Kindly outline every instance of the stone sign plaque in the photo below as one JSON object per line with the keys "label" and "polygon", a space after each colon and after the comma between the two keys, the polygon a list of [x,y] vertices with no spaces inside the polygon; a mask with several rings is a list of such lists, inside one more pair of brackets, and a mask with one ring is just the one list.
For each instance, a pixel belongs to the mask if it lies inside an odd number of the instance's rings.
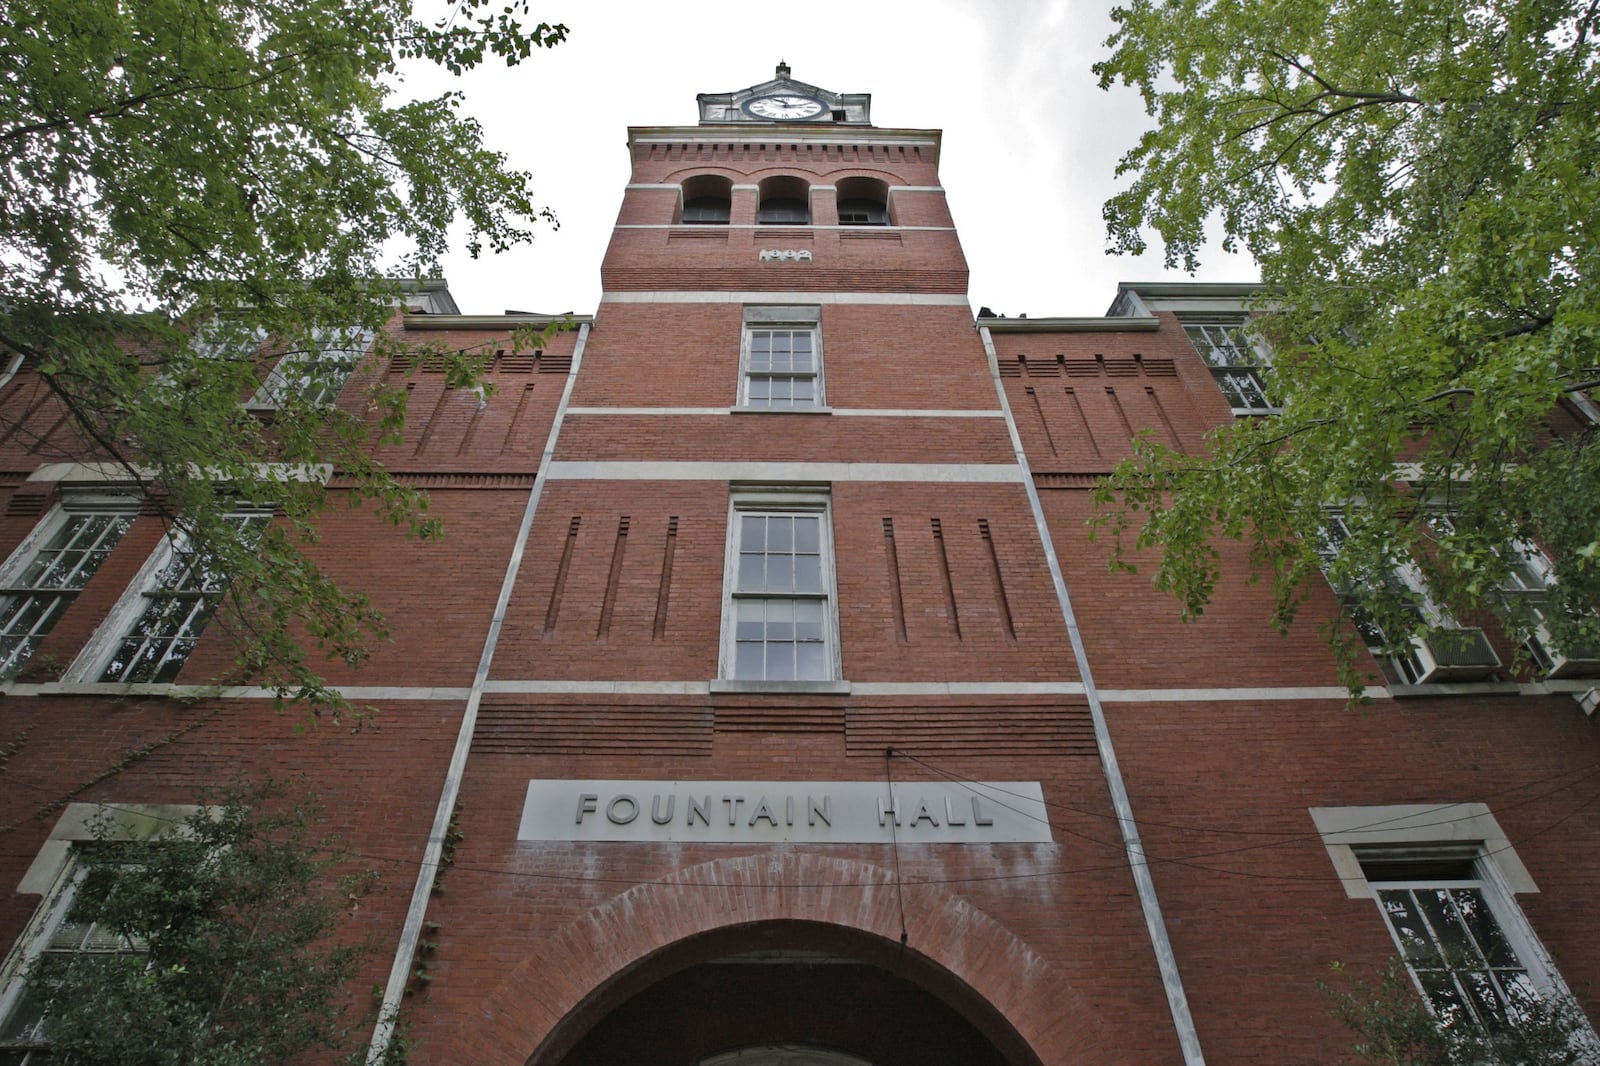
{"label": "stone sign plaque", "polygon": [[892,789],[883,781],[728,781],[532,780],[517,835],[522,840],[623,842],[784,843],[897,843],[906,844],[1047,843],[1053,841],[1039,782],[896,782]]}

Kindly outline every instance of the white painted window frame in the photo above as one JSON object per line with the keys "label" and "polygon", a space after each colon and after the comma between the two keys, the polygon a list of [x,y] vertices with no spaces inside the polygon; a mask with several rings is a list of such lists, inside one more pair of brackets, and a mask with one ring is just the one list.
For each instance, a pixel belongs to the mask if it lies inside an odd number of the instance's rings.
{"label": "white painted window frame", "polygon": [[13,380],[24,364],[25,358],[21,352],[13,352],[3,357],[4,365],[0,369],[0,389]]}
{"label": "white painted window frame", "polygon": [[[1237,418],[1277,414],[1281,409],[1270,398],[1261,371],[1272,366],[1271,353],[1265,342],[1248,331],[1248,317],[1217,314],[1208,316],[1197,315],[1180,317],[1180,324],[1187,338],[1210,371],[1224,397],[1230,399],[1230,410]],[[1247,365],[1215,363],[1207,355],[1220,349],[1207,338],[1202,345],[1190,331],[1196,329],[1202,330],[1211,329],[1237,330],[1255,354],[1256,362]],[[1235,406],[1222,384],[1219,376],[1230,372],[1247,375],[1262,400],[1260,405]]]}
{"label": "white painted window frame", "polygon": [[[157,544],[111,610],[65,673],[63,680],[76,683],[99,683],[114,654],[135,623],[143,616],[149,601],[147,594],[158,588],[161,577],[177,551],[187,545],[187,536],[175,527]],[[238,509],[228,516],[242,518],[271,517],[273,511],[267,507]],[[209,626],[209,621],[194,635],[197,640]],[[118,681],[104,683],[118,685],[146,683]]]}
{"label": "white painted window frame", "polygon": [[[804,306],[746,306],[743,310],[740,347],[740,375],[737,404],[740,411],[783,413],[819,411],[827,409],[824,373],[825,365],[820,318],[820,305]],[[753,373],[751,367],[753,331],[765,329],[810,330],[816,369],[812,374]],[[810,377],[814,383],[813,398],[811,404],[787,406],[751,405],[750,388],[753,378],[799,378]]]}
{"label": "white painted window frame", "polygon": [[1553,649],[1552,638],[1544,618],[1549,593],[1556,583],[1554,564],[1538,546],[1526,539],[1517,539],[1506,550],[1524,577],[1521,581],[1508,577],[1497,590],[1507,605],[1520,604],[1526,624],[1515,634],[1540,670],[1550,677],[1585,676],[1594,673],[1594,653],[1586,649],[1557,652]]}
{"label": "white painted window frame", "polygon": [[[186,821],[202,808],[191,805],[69,803],[16,888],[18,894],[39,894],[43,898],[19,937],[0,965],[0,1024],[7,1019],[18,1004],[25,989],[24,973],[68,915],[78,886],[89,867],[83,860],[83,848],[97,839],[116,842],[147,842],[183,832]],[[93,826],[104,818],[105,831],[97,835]]]}
{"label": "white painted window frame", "polygon": [[[1477,627],[1463,626],[1442,606],[1435,601],[1420,568],[1412,559],[1397,559],[1392,572],[1397,581],[1416,596],[1417,610],[1423,622],[1439,630],[1456,630],[1464,633],[1479,632],[1479,642],[1488,650],[1493,662],[1481,664],[1481,669],[1487,671],[1498,669],[1501,665],[1498,654],[1488,645]],[[1426,683],[1410,679],[1413,672],[1420,678],[1430,677],[1440,669],[1433,650],[1426,639],[1419,637],[1413,641],[1411,651],[1405,655],[1390,655],[1369,644],[1368,648],[1376,658],[1389,660],[1403,683]],[[1358,504],[1352,506],[1327,508],[1324,527],[1338,521],[1348,532],[1347,514]],[[1334,591],[1349,614],[1351,609],[1345,593],[1335,586]],[[1433,519],[1449,524],[1449,516],[1439,512]],[[1333,555],[1326,551],[1320,551],[1326,563],[1332,561]],[[1466,669],[1477,670],[1478,665]]]}
{"label": "white painted window frame", "polygon": [[[112,491],[63,492],[61,500],[40,520],[0,567],[0,588],[11,588],[42,551],[77,515],[113,514],[137,517],[140,499],[137,495]],[[25,666],[28,658],[14,664],[0,662],[0,678],[8,678]],[[30,594],[20,591],[9,595],[0,595],[0,604],[5,604],[13,595],[20,599]],[[52,595],[50,588],[38,587],[37,594]],[[39,635],[47,636],[54,622]],[[53,594],[64,595],[70,594],[64,590]],[[69,592],[74,597],[81,589]]]}
{"label": "white painted window frame", "polygon": [[[312,340],[314,350],[288,352],[278,360],[252,398],[246,405],[248,409],[267,411],[280,409],[294,395],[316,389],[317,395],[306,399],[313,406],[330,407],[335,405],[347,381],[371,345],[372,335],[365,331],[317,330]],[[319,364],[338,364],[325,380],[314,383],[310,380],[311,368]]]}
{"label": "white painted window frame", "polygon": [[[725,553],[722,623],[718,676],[723,681],[752,686],[788,686],[835,682],[841,679],[841,663],[837,581],[831,513],[831,496],[825,486],[762,486],[735,489],[730,498]],[[827,667],[822,678],[796,679],[792,681],[742,678],[735,675],[736,639],[736,603],[744,597],[737,589],[742,520],[745,515],[795,515],[799,514],[820,516],[820,566],[824,591],[822,596],[796,596],[792,599],[823,600],[824,650]],[[778,594],[750,593],[749,597],[769,599],[791,598]]]}
{"label": "white painted window frame", "polygon": [[[1540,995],[1571,999],[1571,992],[1513,896],[1540,891],[1487,805],[1479,802],[1441,802],[1426,804],[1309,808],[1310,814],[1348,898],[1372,900],[1402,959],[1405,953],[1378,896],[1379,888],[1404,886],[1477,887]],[[1465,880],[1449,877],[1398,880],[1370,879],[1362,864],[1362,849],[1376,849],[1413,851],[1417,862],[1427,864],[1430,849],[1442,860],[1461,860],[1464,851],[1471,853],[1475,877]],[[1412,972],[1413,984],[1428,1002],[1421,983]],[[1589,1030],[1586,1039],[1593,1043],[1596,1036]]]}

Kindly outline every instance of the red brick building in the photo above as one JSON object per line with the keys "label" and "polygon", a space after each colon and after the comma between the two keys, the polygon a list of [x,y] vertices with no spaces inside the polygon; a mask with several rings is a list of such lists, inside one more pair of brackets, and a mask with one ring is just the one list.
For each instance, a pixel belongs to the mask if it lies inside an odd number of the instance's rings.
{"label": "red brick building", "polygon": [[[0,386],[6,640],[59,670],[4,686],[0,934],[9,948],[0,1018],[16,1008],[18,967],[49,944],[94,804],[114,803],[133,838],[237,771],[295,773],[328,804],[337,832],[388,886],[357,921],[389,954],[371,975],[403,1013],[416,1064],[1315,1063],[1342,1061],[1349,1038],[1315,984],[1332,961],[1371,971],[1409,937],[1415,973],[1439,1004],[1565,986],[1594,1014],[1600,957],[1586,890],[1600,873],[1599,743],[1581,705],[1593,662],[1552,658],[1537,675],[1512,667],[1516,638],[1489,632],[1467,649],[1372,663],[1374,703],[1352,711],[1316,625],[1341,610],[1332,590],[1315,593],[1289,637],[1270,628],[1270,591],[1231,570],[1202,621],[1186,625],[1145,577],[1111,573],[1085,528],[1092,488],[1142,433],[1194,450],[1210,425],[1271,412],[1240,326],[1248,288],[1197,284],[1123,285],[1105,318],[973,318],[964,259],[939,179],[940,133],[871,125],[868,99],[801,84],[782,66],[772,82],[701,99],[698,125],[630,129],[632,173],[604,264],[601,305],[532,354],[506,345],[489,366],[490,395],[445,388],[442,374],[362,364],[345,391],[380,373],[410,391],[407,437],[382,454],[390,470],[429,491],[447,540],[408,542],[362,510],[331,509],[318,560],[387,613],[393,636],[358,673],[331,666],[333,681],[380,712],[376,732],[306,731],[263,690],[207,687],[229,669],[229,646],[197,616],[156,644],[128,646],[151,589],[183,592],[162,527],[92,466],[38,461],[59,416],[25,367]],[[532,315],[460,315],[442,285],[418,286],[394,328],[450,347],[497,346]],[[31,1061],[14,1019],[0,1024],[2,1062]]]}

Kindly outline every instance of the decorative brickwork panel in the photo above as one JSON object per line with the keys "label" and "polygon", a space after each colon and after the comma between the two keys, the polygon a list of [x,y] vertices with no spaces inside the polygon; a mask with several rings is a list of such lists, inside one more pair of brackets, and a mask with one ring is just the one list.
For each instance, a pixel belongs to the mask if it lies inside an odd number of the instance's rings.
{"label": "decorative brickwork panel", "polygon": [[926,705],[909,702],[892,705],[869,704],[851,706],[847,714],[846,744],[851,755],[880,757],[887,747],[912,756],[925,755],[936,759],[994,755],[1064,756],[1095,757],[1096,748],[1087,704],[1079,703]]}
{"label": "decorative brickwork panel", "polygon": [[630,753],[654,755],[705,756],[711,753],[712,715],[701,708],[596,704],[568,700],[536,703],[514,697],[490,695],[482,701],[473,742],[474,752],[519,755]]}

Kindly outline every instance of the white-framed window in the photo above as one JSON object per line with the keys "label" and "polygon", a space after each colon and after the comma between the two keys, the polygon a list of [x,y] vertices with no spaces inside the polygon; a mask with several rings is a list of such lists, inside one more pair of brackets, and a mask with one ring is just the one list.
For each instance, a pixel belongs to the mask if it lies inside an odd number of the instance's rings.
{"label": "white-framed window", "polygon": [[1500,895],[1478,867],[1476,849],[1438,849],[1419,856],[1410,850],[1391,856],[1381,849],[1361,855],[1362,865],[1400,954],[1436,1016],[1447,1027],[1466,1023],[1481,1029],[1496,1029],[1516,1015],[1519,1006],[1537,995],[1523,956],[1491,902]]}
{"label": "white-framed window", "polygon": [[819,307],[745,307],[744,312],[739,403],[742,407],[769,409],[810,409],[824,407],[820,313]]}
{"label": "white-framed window", "polygon": [[1518,541],[1505,550],[1511,565],[1499,591],[1519,628],[1518,633],[1528,654],[1542,673],[1553,678],[1592,676],[1600,673],[1600,648],[1580,646],[1558,650],[1552,638],[1548,620],[1550,616],[1549,593],[1555,582],[1554,565],[1537,546],[1527,541]]}
{"label": "white-framed window", "polygon": [[0,567],[0,680],[10,680],[20,672],[42,641],[132,525],[136,515],[137,499],[121,495],[72,493],[61,501]]}
{"label": "white-framed window", "polygon": [[72,911],[75,903],[87,885],[99,899],[116,890],[116,874],[136,858],[135,848],[169,833],[178,832],[197,808],[189,805],[98,805],[72,802],[65,809],[16,891],[41,895],[43,899],[11,951],[0,964],[0,1062],[8,1066],[42,1066],[49,1061],[47,1005],[29,991],[26,976],[38,959],[53,956],[67,963],[143,954],[142,945]]}
{"label": "white-framed window", "polygon": [[1244,319],[1208,321],[1185,321],[1182,328],[1207,365],[1236,415],[1270,413],[1277,407],[1268,397],[1262,375],[1270,360],[1259,344],[1247,334]]}
{"label": "white-framed window", "polygon": [[[142,941],[129,938],[89,916],[76,913],[75,905],[86,890],[94,898],[106,898],[117,891],[116,878],[127,865],[125,857],[106,855],[104,849],[75,849],[62,881],[44,904],[44,925],[32,939],[26,967],[45,965],[67,966],[100,965],[146,954]],[[7,1066],[41,1066],[49,1061],[47,1001],[30,988],[23,972],[6,992],[0,1011],[0,1061]]]}
{"label": "white-framed window", "polygon": [[1528,1002],[1541,997],[1565,998],[1571,995],[1514,899],[1514,894],[1539,891],[1486,805],[1479,803],[1441,803],[1362,807],[1314,808],[1310,812],[1349,897],[1373,899],[1419,992],[1445,1028],[1463,1024],[1487,1031],[1516,1022]]}
{"label": "white-framed window", "polygon": [[[213,555],[195,549],[185,533],[175,530],[159,545],[68,674],[75,680],[128,683],[168,683],[174,680],[195,647],[232,579]],[[271,520],[271,510],[234,512],[226,518],[247,536],[257,538]]]}
{"label": "white-framed window", "polygon": [[836,598],[828,497],[822,492],[753,491],[736,493],[731,502],[727,555],[721,676],[734,681],[830,681],[839,676]]}
{"label": "white-framed window", "polygon": [[0,389],[12,381],[23,366],[25,359],[22,353],[6,353],[0,352]]}
{"label": "white-framed window", "polygon": [[280,358],[247,406],[262,409],[278,409],[294,397],[311,406],[330,406],[335,403],[349,376],[364,354],[370,341],[370,335],[360,331],[321,330],[314,333],[308,350],[288,352]]}
{"label": "white-framed window", "polygon": [[[1409,559],[1396,559],[1388,570],[1341,581],[1333,575],[1334,565],[1347,542],[1358,533],[1352,513],[1332,509],[1324,515],[1324,523],[1317,549],[1322,565],[1359,633],[1391,684],[1421,684],[1485,679],[1499,669],[1501,661],[1481,628],[1461,625],[1432,598],[1420,569]],[[1399,646],[1361,604],[1362,594],[1381,593],[1400,596],[1421,625],[1429,630]],[[1426,521],[1441,536],[1449,535],[1454,528],[1447,514],[1432,514]]]}

